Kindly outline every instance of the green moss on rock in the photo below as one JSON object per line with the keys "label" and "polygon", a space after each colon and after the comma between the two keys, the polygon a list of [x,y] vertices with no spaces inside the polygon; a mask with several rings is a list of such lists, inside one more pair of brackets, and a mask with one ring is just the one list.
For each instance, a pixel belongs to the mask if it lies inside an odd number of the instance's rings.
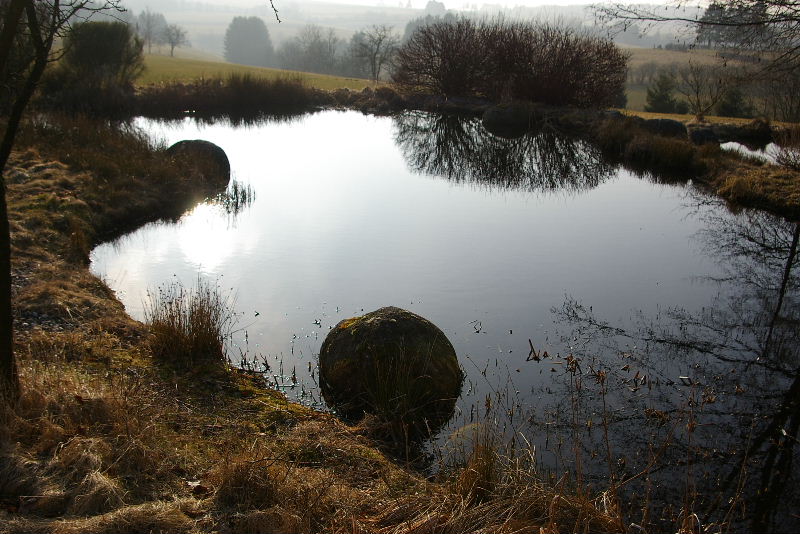
{"label": "green moss on rock", "polygon": [[371,413],[390,423],[399,423],[429,432],[436,430],[451,417],[456,400],[460,394],[463,376],[453,347],[439,328],[420,316],[396,307],[385,307],[360,317],[343,320],[330,331],[320,349],[320,374],[323,397],[345,418],[354,420],[366,413]]}

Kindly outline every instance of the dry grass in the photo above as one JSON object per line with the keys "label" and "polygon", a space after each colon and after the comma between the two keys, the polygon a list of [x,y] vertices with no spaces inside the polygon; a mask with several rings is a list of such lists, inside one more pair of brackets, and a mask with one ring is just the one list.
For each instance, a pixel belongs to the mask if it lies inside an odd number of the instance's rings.
{"label": "dry grass", "polygon": [[[662,118],[670,119],[685,123],[691,122],[695,120],[694,114],[679,114],[657,113],[641,111],[636,111],[632,109],[620,109],[619,111],[629,116],[637,116],[645,119]],[[744,125],[752,123],[753,119],[747,118],[717,117],[719,116],[705,116],[704,118],[707,123],[716,124],[729,124]],[[783,123],[775,123],[779,125]]]}
{"label": "dry grass", "polygon": [[154,357],[161,361],[184,367],[203,362],[215,362],[221,364],[226,362],[226,345],[236,321],[232,300],[222,294],[219,287],[198,278],[196,287],[187,288],[176,282],[149,292],[145,305],[145,320],[150,332],[149,347]]}
{"label": "dry grass", "polygon": [[306,85],[304,78],[298,74],[279,77],[262,77],[252,73],[231,73],[226,77],[208,78],[185,83],[178,82],[147,87],[140,90],[131,113],[159,118],[168,117],[184,117],[187,110],[200,117],[229,117],[236,120],[245,118],[254,119],[264,114],[278,115],[304,112],[313,109],[318,103],[321,92]]}
{"label": "dry grass", "polygon": [[720,62],[719,52],[715,50],[693,49],[683,51],[652,48],[636,47],[623,47],[624,51],[630,53],[629,68],[636,68],[643,64],[652,62],[662,66],[681,65],[691,62],[703,64],[715,64]]}
{"label": "dry grass", "polygon": [[[674,180],[684,180],[691,179],[736,205],[760,208],[790,218],[800,217],[800,173],[789,166],[770,165],[756,159],[721,150],[718,145],[712,144],[697,146],[684,139],[662,137],[642,130],[634,118],[630,117],[622,120],[612,119],[601,122],[594,130],[594,140],[608,156],[622,163],[637,172],[649,174],[659,179]],[[742,135],[758,136],[764,127],[763,121],[746,120],[744,124],[738,123]],[[651,118],[670,118],[665,115],[657,115]],[[635,114],[643,116],[650,116],[655,114]]]}
{"label": "dry grass", "polygon": [[[159,160],[159,149],[130,142],[142,157],[139,163],[130,151],[117,154],[118,164],[105,152],[124,148],[110,131],[108,144],[80,146],[89,124],[47,124],[27,133],[26,148],[13,155],[8,192],[11,209],[15,305],[18,316],[16,339],[21,388],[20,401],[0,414],[0,533],[157,532],[530,532],[621,529],[614,513],[567,485],[554,487],[544,483],[530,463],[518,463],[486,447],[449,471],[446,479],[433,482],[385,457],[368,437],[324,414],[288,402],[280,393],[262,388],[256,378],[220,365],[179,373],[155,363],[146,327],[131,320],[106,286],[89,273],[83,261],[70,260],[71,235],[80,230],[90,243],[132,221],[132,212],[152,217],[162,209],[158,192],[143,191],[168,175],[169,165]],[[126,200],[134,206],[108,206],[108,199]],[[75,132],[72,139],[59,139],[56,132]],[[92,172],[95,162],[106,168]],[[61,149],[70,156],[56,159]]]}

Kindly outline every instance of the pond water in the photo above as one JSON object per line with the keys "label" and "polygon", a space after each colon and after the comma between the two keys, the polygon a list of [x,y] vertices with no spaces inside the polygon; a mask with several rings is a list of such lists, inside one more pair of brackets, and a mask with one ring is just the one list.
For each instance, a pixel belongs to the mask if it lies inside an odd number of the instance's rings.
{"label": "pond water", "polygon": [[612,166],[592,145],[544,131],[511,141],[492,136],[476,120],[412,113],[389,119],[331,110],[291,120],[236,126],[226,123],[136,121],[139,127],[170,144],[182,139],[204,138],[221,146],[230,158],[234,180],[251,188],[255,200],[236,214],[217,203],[202,203],[175,223],[154,223],[93,251],[91,269],[107,281],[134,317],[142,319],[146,291],[177,279],[189,287],[201,276],[231,290],[240,319],[232,355],[268,364],[270,382],[301,402],[321,406],[316,380],[316,357],[327,330],[341,320],[391,304],[418,313],[438,325],[452,341],[467,377],[454,417],[441,436],[486,417],[501,421],[507,436],[532,443],[542,468],[556,475],[563,469],[578,475],[584,484],[608,485],[608,477],[622,483],[620,492],[665,519],[643,521],[654,530],[672,530],[688,509],[706,522],[759,530],[790,531],[798,527],[797,442],[800,413],[798,272],[796,268],[798,225],[755,211],[730,212],[722,203],[695,190],[691,184],[671,185]]}

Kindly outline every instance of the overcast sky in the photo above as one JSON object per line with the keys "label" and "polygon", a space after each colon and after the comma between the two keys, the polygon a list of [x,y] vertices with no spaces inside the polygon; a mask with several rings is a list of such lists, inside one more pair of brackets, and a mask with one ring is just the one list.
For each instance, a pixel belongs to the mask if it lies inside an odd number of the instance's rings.
{"label": "overcast sky", "polygon": [[[501,5],[505,7],[523,6],[536,7],[554,5],[587,5],[600,2],[604,0],[498,0],[494,1],[468,0],[438,0],[443,2],[448,9],[462,9],[468,6],[489,4],[494,5]],[[388,6],[397,6],[402,3],[404,7],[409,0],[315,0],[313,1],[343,4],[370,5],[375,6],[383,5]],[[222,0],[209,0],[218,4],[227,3],[233,5],[245,5],[252,6],[265,4],[265,0],[232,0],[228,1]],[[412,8],[424,8],[429,0],[411,0]],[[638,0],[638,3],[663,3],[658,0]],[[280,11],[280,4],[288,0],[274,0],[277,7]]]}

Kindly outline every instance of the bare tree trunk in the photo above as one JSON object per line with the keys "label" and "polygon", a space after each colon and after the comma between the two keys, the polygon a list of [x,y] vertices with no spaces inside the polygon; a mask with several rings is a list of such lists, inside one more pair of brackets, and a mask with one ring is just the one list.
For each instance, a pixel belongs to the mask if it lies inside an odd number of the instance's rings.
{"label": "bare tree trunk", "polygon": [[10,234],[6,198],[6,190],[4,180],[0,177],[0,400],[13,400],[17,398],[19,391],[18,377],[13,350],[13,316],[11,304],[11,274],[10,251]]}
{"label": "bare tree trunk", "polygon": [[[47,63],[49,48],[45,48],[42,42],[38,40],[36,60],[19,94],[14,102],[7,120],[7,125],[0,146],[0,398],[14,400],[19,393],[17,372],[13,349],[13,319],[11,287],[10,229],[7,206],[5,180],[3,176],[24,111],[34,92],[37,84],[43,73]],[[31,12],[33,5],[22,1]],[[32,25],[37,23],[28,21]]]}
{"label": "bare tree trunk", "polygon": [[[13,316],[11,304],[10,232],[7,208],[4,172],[9,155],[11,143],[7,141],[11,127],[11,118],[8,125],[0,149],[0,399],[14,400],[19,392],[17,371],[13,351]],[[4,71],[25,6],[25,0],[12,0],[4,17],[2,32],[0,36],[0,72]],[[13,143],[13,133],[10,138]]]}

